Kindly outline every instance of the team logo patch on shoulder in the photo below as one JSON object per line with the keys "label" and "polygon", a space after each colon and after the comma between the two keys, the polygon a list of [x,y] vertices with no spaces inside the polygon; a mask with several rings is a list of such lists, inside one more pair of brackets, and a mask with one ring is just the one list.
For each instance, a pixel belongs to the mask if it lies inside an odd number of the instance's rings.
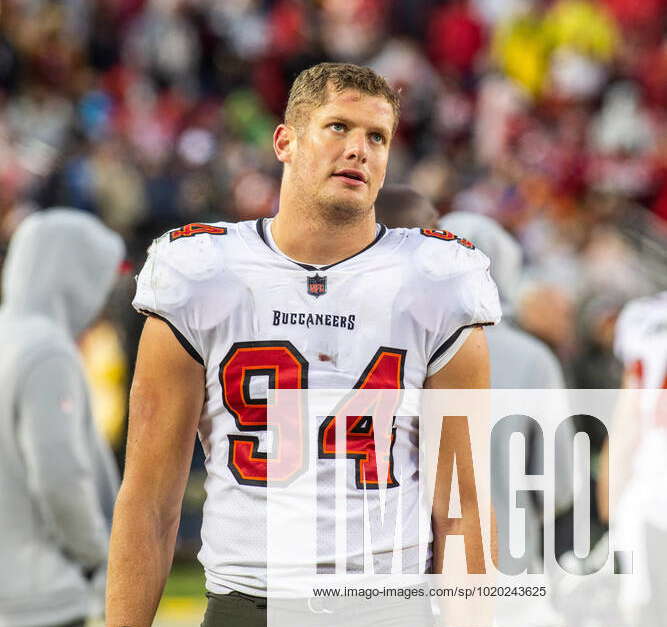
{"label": "team logo patch on shoulder", "polygon": [[190,237],[205,233],[213,235],[223,235],[227,233],[227,228],[223,227],[217,227],[212,225],[200,223],[192,223],[172,231],[169,234],[170,243],[183,237]]}
{"label": "team logo patch on shoulder", "polygon": [[474,250],[476,248],[474,244],[468,240],[460,237],[446,230],[436,229],[430,229],[422,228],[420,231],[422,235],[446,241],[455,241],[466,248]]}
{"label": "team logo patch on shoulder", "polygon": [[327,290],[327,277],[316,274],[311,277],[307,277],[307,293],[315,297],[318,297],[325,294]]}

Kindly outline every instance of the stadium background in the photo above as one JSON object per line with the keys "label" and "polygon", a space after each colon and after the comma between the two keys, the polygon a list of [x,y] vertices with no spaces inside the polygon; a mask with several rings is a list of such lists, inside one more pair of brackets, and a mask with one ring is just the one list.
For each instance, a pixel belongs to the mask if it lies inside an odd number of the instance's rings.
{"label": "stadium background", "polygon": [[[166,230],[193,221],[241,220],[271,215],[276,209],[281,169],[272,152],[271,133],[280,118],[291,81],[300,70],[326,59],[370,65],[401,90],[403,114],[390,161],[388,181],[408,183],[430,199],[442,215],[452,210],[476,211],[494,217],[517,237],[524,251],[525,273],[512,298],[517,323],[546,342],[560,358],[570,387],[617,388],[621,371],[611,352],[614,321],[620,307],[631,297],[667,288],[667,39],[667,1],[659,0],[0,0],[0,242],[3,252],[17,224],[30,212],[60,204],[96,214],[125,237],[131,269],[121,281],[103,318],[80,342],[94,392],[96,419],[112,443],[122,467],[127,388],[142,320],[130,307],[134,272],[141,266],[149,240]],[[161,617],[169,624],[192,624],[201,602],[201,577],[192,557],[197,549],[202,483],[201,454],[197,452],[186,496],[174,577],[170,579]]]}

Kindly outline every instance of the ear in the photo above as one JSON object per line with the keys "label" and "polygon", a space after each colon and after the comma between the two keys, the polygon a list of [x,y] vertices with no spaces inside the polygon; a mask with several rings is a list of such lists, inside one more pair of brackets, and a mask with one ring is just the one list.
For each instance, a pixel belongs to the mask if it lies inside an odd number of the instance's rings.
{"label": "ear", "polygon": [[280,124],[275,129],[273,137],[273,143],[274,151],[278,160],[283,163],[290,163],[296,140],[296,134],[293,128],[284,124]]}

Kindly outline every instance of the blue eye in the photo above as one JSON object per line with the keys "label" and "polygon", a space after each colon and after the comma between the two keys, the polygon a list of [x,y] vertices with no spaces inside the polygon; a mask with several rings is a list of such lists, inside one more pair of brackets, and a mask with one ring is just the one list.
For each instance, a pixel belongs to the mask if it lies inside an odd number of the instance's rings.
{"label": "blue eye", "polygon": [[333,130],[337,132],[341,132],[345,130],[346,126],[342,123],[337,122],[335,123],[330,124],[330,126]]}
{"label": "blue eye", "polygon": [[380,144],[384,143],[384,136],[380,133],[375,132],[371,134],[371,140],[376,143]]}

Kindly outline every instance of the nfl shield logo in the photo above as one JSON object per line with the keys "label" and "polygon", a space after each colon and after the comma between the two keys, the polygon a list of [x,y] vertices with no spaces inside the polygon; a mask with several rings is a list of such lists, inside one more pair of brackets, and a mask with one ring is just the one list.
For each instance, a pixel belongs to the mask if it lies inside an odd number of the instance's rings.
{"label": "nfl shield logo", "polygon": [[326,293],[326,288],[327,280],[326,276],[320,276],[316,274],[311,277],[307,277],[307,290],[309,294],[315,297],[318,297]]}

